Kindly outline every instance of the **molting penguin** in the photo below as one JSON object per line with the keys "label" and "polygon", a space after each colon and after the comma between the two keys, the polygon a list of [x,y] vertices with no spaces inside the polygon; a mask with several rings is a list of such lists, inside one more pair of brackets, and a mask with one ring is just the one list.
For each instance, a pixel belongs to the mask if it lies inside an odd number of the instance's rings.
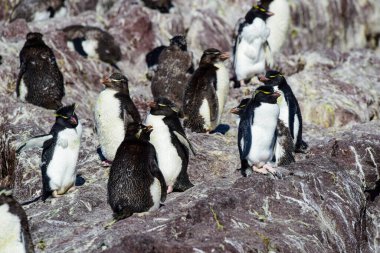
{"label": "molting penguin", "polygon": [[269,163],[273,157],[273,151],[276,139],[276,130],[279,113],[279,108],[277,104],[277,98],[281,95],[277,91],[276,93],[273,87],[267,86],[260,86],[255,91],[253,97],[242,114],[239,125],[238,136],[238,145],[241,163],[241,172],[243,176],[250,176],[254,170],[255,171],[266,174],[267,172],[276,173]]}
{"label": "molting penguin", "polygon": [[17,153],[19,153],[23,150],[35,147],[43,147],[41,162],[41,166],[43,187],[43,191],[42,200],[46,200],[51,194],[54,197],[58,197],[68,192],[75,190],[75,183],[77,171],[76,165],[79,153],[80,144],[80,140],[82,132],[82,126],[75,112],[75,104],[63,107],[56,111],[56,121],[49,133],[50,134],[37,136],[29,140],[18,148]]}
{"label": "molting penguin", "polygon": [[146,7],[153,9],[157,9],[158,10],[162,13],[169,13],[171,7],[172,9],[173,5],[171,0],[142,0]]}
{"label": "molting penguin", "polygon": [[34,247],[33,245],[27,218],[26,214],[21,205],[12,197],[11,192],[4,189],[0,188],[0,244],[0,252],[5,252],[30,253],[34,253]]}
{"label": "molting penguin", "polygon": [[223,61],[229,58],[228,53],[221,53],[219,50],[211,48],[204,51],[200,61],[199,68],[195,71],[186,87],[184,95],[183,110],[185,117],[184,126],[195,132],[208,132],[214,129],[219,124],[228,93],[229,89],[229,79],[228,72],[223,63]]}
{"label": "molting penguin", "polygon": [[[236,75],[234,87],[238,87],[243,84],[244,80],[250,79],[256,75],[264,72],[266,61],[271,61],[271,53],[267,42],[270,32],[266,25],[266,19],[273,14],[265,9],[261,6],[253,6],[250,11],[246,14],[245,19],[240,21],[237,27],[236,37],[234,41],[233,54],[233,66]],[[240,80],[240,84],[236,82]]]}
{"label": "molting penguin", "polygon": [[28,33],[26,37],[26,41],[20,53],[20,71],[18,77],[16,90],[17,96],[21,101],[26,102],[49,109],[57,109],[62,106],[61,100],[65,94],[63,76],[58,67],[53,51],[46,45],[42,39],[43,35],[39,33]]}
{"label": "molting penguin", "polygon": [[26,20],[27,22],[44,20],[55,17],[64,17],[67,13],[67,9],[64,2],[66,0],[21,0],[15,7],[11,15],[10,22],[14,21],[15,19],[22,18]]}
{"label": "molting penguin", "polygon": [[145,125],[152,125],[153,129],[150,138],[150,142],[154,145],[157,155],[158,165],[165,179],[169,194],[172,190],[185,191],[193,186],[187,174],[187,169],[190,151],[194,154],[194,152],[190,142],[187,137],[178,117],[178,110],[173,102],[165,98],[157,98],[154,102],[150,104],[151,110],[146,119]]}
{"label": "molting penguin", "polygon": [[123,117],[124,110],[131,115],[135,122],[141,122],[140,115],[129,94],[128,83],[128,79],[120,73],[113,73],[110,77],[102,80],[103,84],[105,85],[105,89],[100,93],[96,101],[94,113],[96,130],[99,140],[100,147],[102,155],[106,158],[106,161],[102,161],[104,166],[108,166],[114,159],[117,149],[124,138],[125,134],[125,127]]}
{"label": "molting penguin", "polygon": [[108,183],[108,202],[114,212],[114,216],[117,220],[129,217],[134,213],[153,211],[159,208],[160,202],[165,201],[167,192],[165,180],[158,166],[155,149],[149,142],[149,135],[152,130],[152,126],[145,126],[139,123],[133,122],[133,119],[128,115],[126,116],[127,128],[125,138],[119,147],[111,167]]}
{"label": "molting penguin", "polygon": [[300,108],[297,100],[293,93],[291,88],[286,81],[285,77],[279,72],[272,70],[268,70],[265,76],[260,76],[260,80],[266,85],[272,86],[275,90],[280,92],[283,96],[279,100],[280,114],[279,118],[284,122],[285,126],[289,127],[291,135],[294,140],[295,148],[297,152],[305,150],[308,146],[302,139],[302,117]]}
{"label": "molting penguin", "polygon": [[97,59],[110,64],[118,70],[117,62],[121,60],[121,50],[119,46],[111,34],[96,27],[88,26],[77,25],[73,25],[63,29],[67,40],[67,45],[71,51],[77,51],[81,55],[85,57],[89,57]]}
{"label": "molting penguin", "polygon": [[194,69],[192,61],[192,57],[191,53],[187,52],[187,47],[186,38],[181,35],[173,37],[170,41],[170,46],[166,48],[161,52],[157,69],[152,80],[151,89],[154,98],[162,97],[166,97],[173,101],[177,106],[182,107],[184,91]]}

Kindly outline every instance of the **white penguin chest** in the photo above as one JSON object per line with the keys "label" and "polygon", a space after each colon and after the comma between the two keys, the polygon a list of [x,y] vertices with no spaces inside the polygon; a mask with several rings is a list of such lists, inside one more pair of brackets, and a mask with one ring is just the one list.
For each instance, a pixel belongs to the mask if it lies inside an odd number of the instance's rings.
{"label": "white penguin chest", "polygon": [[154,180],[151,186],[150,187],[150,192],[153,202],[153,206],[147,211],[153,211],[158,209],[160,204],[161,194],[162,194],[161,189],[161,185],[158,179],[156,178],[154,178]]}
{"label": "white penguin chest", "polygon": [[100,93],[96,102],[94,115],[95,117],[95,121],[98,137],[102,152],[108,161],[113,161],[114,157],[116,153],[117,149],[123,140],[125,135],[124,121],[120,117],[121,109],[121,105],[119,100],[114,95],[118,92],[110,89],[106,89]]}
{"label": "white penguin chest", "polygon": [[21,101],[25,102],[26,100],[27,92],[27,88],[23,79],[24,78],[21,78],[19,88],[19,97]]}
{"label": "white penguin chest", "polygon": [[219,124],[220,123],[221,117],[227,98],[229,90],[229,76],[228,72],[226,68],[222,62],[218,63],[214,65],[219,69],[216,71],[217,81],[216,90],[216,94],[218,98],[218,115],[217,124]]}
{"label": "white penguin chest", "polygon": [[23,234],[22,236],[21,232],[21,221],[17,215],[13,214],[9,211],[9,204],[4,204],[0,206],[0,252],[18,252],[22,253],[26,252],[25,250]]}
{"label": "white penguin chest", "polygon": [[176,149],[171,140],[171,135],[168,127],[163,121],[164,116],[158,116],[150,114],[147,117],[145,124],[153,126],[153,130],[150,136],[150,141],[155,148],[157,155],[158,164],[168,186],[169,185],[174,185],[175,182],[182,168],[182,160],[178,154]]}
{"label": "white penguin chest", "polygon": [[88,39],[90,40],[86,40],[82,41],[82,45],[83,49],[89,57],[95,58],[99,58],[97,51],[98,47],[98,41],[96,40]]}
{"label": "white penguin chest", "polygon": [[280,110],[279,119],[282,120],[285,125],[285,126],[289,127],[289,108],[283,92],[281,90],[280,91],[276,85],[274,88],[275,92],[276,91],[280,93],[281,93],[281,95],[278,99],[278,105]]}
{"label": "white penguin chest", "polygon": [[248,155],[248,162],[250,165],[257,164],[261,162],[266,163],[272,158],[273,154],[274,136],[277,124],[279,113],[279,107],[275,104],[261,103],[261,105],[255,109],[254,119],[251,128],[252,138],[251,147],[250,151]]}

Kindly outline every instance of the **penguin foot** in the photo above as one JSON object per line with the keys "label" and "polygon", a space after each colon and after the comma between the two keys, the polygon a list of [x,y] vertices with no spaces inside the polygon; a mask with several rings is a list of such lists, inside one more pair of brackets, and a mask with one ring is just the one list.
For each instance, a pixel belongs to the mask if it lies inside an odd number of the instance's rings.
{"label": "penguin foot", "polygon": [[262,168],[266,170],[268,172],[272,174],[276,174],[277,173],[275,169],[269,164],[265,164]]}
{"label": "penguin foot", "polygon": [[102,167],[110,167],[112,163],[111,161],[105,160],[101,162]]}
{"label": "penguin foot", "polygon": [[58,194],[58,191],[56,190],[52,192],[52,195],[54,198],[58,198],[63,196],[63,194]]}
{"label": "penguin foot", "polygon": [[263,174],[266,174],[264,175],[268,174],[268,170],[263,167],[259,168],[255,166],[252,166],[253,171]]}
{"label": "penguin foot", "polygon": [[172,192],[173,192],[173,186],[172,185],[168,185],[167,190],[167,194],[168,194]]}
{"label": "penguin foot", "polygon": [[74,184],[72,187],[67,190],[67,193],[70,193],[76,190],[76,188]]}

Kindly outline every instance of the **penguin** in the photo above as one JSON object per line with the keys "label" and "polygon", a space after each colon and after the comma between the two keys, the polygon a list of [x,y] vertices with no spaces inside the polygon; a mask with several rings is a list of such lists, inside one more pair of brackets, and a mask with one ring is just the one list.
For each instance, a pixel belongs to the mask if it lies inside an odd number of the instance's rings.
{"label": "penguin", "polygon": [[34,248],[31,237],[30,232],[27,216],[24,210],[20,204],[12,197],[12,191],[0,188],[0,245],[0,252],[9,252],[30,253],[34,253]]}
{"label": "penguin", "polygon": [[251,98],[246,98],[242,100],[241,101],[238,106],[231,109],[230,112],[237,115],[236,120],[236,125],[239,126],[241,116],[243,113],[245,109],[249,102],[250,102]]}
{"label": "penguin", "polygon": [[273,156],[276,137],[276,129],[280,111],[277,102],[277,100],[281,93],[275,91],[273,87],[269,86],[260,86],[255,91],[252,98],[244,111],[241,115],[238,132],[238,146],[241,163],[241,172],[243,176],[250,176],[254,171],[265,174],[269,172],[275,174],[276,170],[272,167],[271,163]]}
{"label": "penguin", "polygon": [[285,77],[279,72],[274,70],[267,71],[265,76],[260,76],[258,79],[266,85],[274,87],[274,89],[282,94],[281,98],[279,99],[280,113],[279,117],[289,129],[292,137],[294,141],[295,147],[296,152],[302,152],[306,150],[308,146],[307,143],[302,140],[302,117],[300,108],[297,99],[293,93],[291,88],[286,81]]}
{"label": "penguin", "polygon": [[184,126],[191,129],[194,132],[211,132],[220,122],[221,116],[227,97],[229,89],[229,78],[228,71],[222,62],[229,58],[229,53],[222,53],[218,50],[213,48],[205,50],[201,58],[199,66],[190,79],[186,87],[184,95],[183,110],[185,118],[184,122]]}
{"label": "penguin", "polygon": [[244,80],[248,80],[258,74],[265,72],[266,61],[271,61],[271,55],[267,40],[270,34],[270,31],[266,25],[266,19],[274,14],[268,11],[258,4],[258,5],[252,7],[246,15],[245,18],[240,20],[237,26],[237,30],[233,48],[233,66],[235,73],[234,81],[235,81],[234,87],[237,88],[244,84]]}
{"label": "penguin", "polygon": [[125,127],[123,117],[124,110],[131,115],[135,122],[141,122],[140,114],[139,113],[129,94],[128,81],[127,77],[119,73],[113,73],[109,78],[105,78],[101,81],[105,86],[105,88],[99,95],[96,101],[94,110],[95,126],[99,141],[101,153],[106,159],[102,163],[103,166],[109,166],[114,159],[117,149],[124,138],[125,134]]}
{"label": "penguin", "polygon": [[82,126],[75,112],[75,104],[62,107],[55,112],[56,119],[55,123],[48,134],[34,137],[20,146],[17,150],[17,154],[24,150],[35,147],[42,147],[43,149],[41,161],[41,165],[43,189],[42,200],[45,201],[49,196],[60,197],[67,192],[71,192],[75,190],[75,183],[77,171],[76,165],[78,158],[80,145],[80,141],[82,133]]}
{"label": "penguin", "polygon": [[149,137],[152,130],[152,126],[145,126],[140,123],[134,122],[131,116],[126,114],[125,120],[126,122],[126,133],[123,141],[117,150],[116,155],[111,167],[107,186],[108,192],[108,202],[114,213],[114,218],[118,220],[126,218],[130,216],[134,213],[148,212],[156,210],[160,207],[160,202],[164,202],[166,198],[167,192],[165,180],[158,166],[156,154],[154,146],[149,141]]}
{"label": "penguin", "polygon": [[67,16],[67,9],[65,5],[65,0],[20,0],[13,10],[10,19],[10,23],[19,18],[25,19],[28,22],[35,21],[39,21],[46,20],[50,18]]}
{"label": "penguin", "polygon": [[192,55],[187,50],[187,45],[185,36],[179,35],[173,37],[170,41],[170,46],[166,48],[161,52],[157,69],[152,79],[151,90],[154,98],[162,97],[166,97],[175,103],[178,107],[182,107],[184,91],[194,69],[192,61]]}
{"label": "penguin", "polygon": [[84,57],[88,57],[98,59],[109,64],[118,70],[120,70],[117,64],[121,59],[122,56],[120,47],[112,35],[105,31],[99,28],[91,26],[73,25],[67,27],[63,29],[67,42],[67,46],[71,51],[75,51]]}
{"label": "penguin", "polygon": [[187,168],[189,160],[189,153],[195,154],[192,146],[190,142],[187,138],[178,116],[178,112],[179,110],[173,102],[166,98],[160,97],[150,104],[151,109],[145,121],[145,125],[151,125],[153,130],[150,136],[150,142],[155,148],[157,155],[158,165],[165,179],[166,184],[168,187],[167,193],[174,191],[184,191],[192,187],[193,185],[190,181],[187,172]]}
{"label": "penguin", "polygon": [[49,109],[53,109],[56,110],[62,106],[61,100],[65,94],[63,76],[57,65],[53,51],[46,45],[42,39],[43,35],[40,33],[28,33],[26,37],[26,41],[20,53],[20,69],[16,84],[16,92],[17,96],[21,101],[26,102]]}
{"label": "penguin", "polygon": [[167,14],[173,6],[172,1],[170,0],[142,0],[146,7],[151,8],[149,9],[154,9],[158,10],[162,13]]}
{"label": "penguin", "polygon": [[146,54],[145,59],[146,64],[148,69],[146,76],[148,80],[152,80],[153,77],[155,72],[157,71],[159,58],[160,54],[164,51],[163,50],[167,48],[169,46],[167,46],[162,45],[155,48]]}

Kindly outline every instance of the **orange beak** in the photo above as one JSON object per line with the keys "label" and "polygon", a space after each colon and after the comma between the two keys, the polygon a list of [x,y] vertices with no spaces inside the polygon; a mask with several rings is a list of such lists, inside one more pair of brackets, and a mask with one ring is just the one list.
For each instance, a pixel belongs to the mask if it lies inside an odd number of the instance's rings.
{"label": "orange beak", "polygon": [[105,77],[101,79],[101,83],[105,85],[106,87],[110,87],[111,85],[111,80],[107,77]]}
{"label": "orange beak", "polygon": [[240,108],[239,110],[236,106],[234,109],[233,107],[230,111],[230,113],[238,114],[240,110]]}
{"label": "orange beak", "polygon": [[265,82],[271,79],[266,78],[264,75],[259,75],[259,79],[261,82]]}
{"label": "orange beak", "polygon": [[230,56],[231,55],[227,52],[225,52],[221,54],[220,57],[219,57],[221,61],[227,60]]}

